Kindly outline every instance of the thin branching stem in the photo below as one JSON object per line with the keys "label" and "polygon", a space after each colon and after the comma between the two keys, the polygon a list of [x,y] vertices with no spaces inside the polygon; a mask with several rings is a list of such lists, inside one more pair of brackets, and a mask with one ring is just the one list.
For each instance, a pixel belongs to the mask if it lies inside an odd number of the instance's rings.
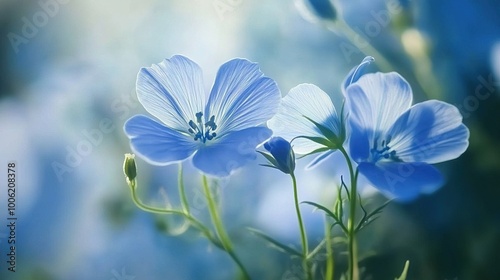
{"label": "thin branching stem", "polygon": [[299,205],[297,185],[296,178],[293,172],[290,175],[292,180],[294,195],[294,199],[296,212],[299,225],[301,238],[302,248],[302,259],[305,275],[308,280],[312,279],[312,273],[311,268],[308,261],[308,255],[309,253],[307,237]]}
{"label": "thin branching stem", "polygon": [[181,211],[173,209],[166,209],[147,205],[142,202],[139,198],[137,192],[137,183],[136,179],[135,179],[127,183],[130,185],[132,199],[136,206],[140,209],[146,212],[157,214],[178,215],[183,217],[189,221],[195,228],[199,230],[202,234],[206,236],[208,240],[212,242],[215,246],[222,249],[222,246],[215,236],[211,232],[208,228],[204,226],[201,222],[194,217],[188,213]]}
{"label": "thin branching stem", "polygon": [[333,279],[334,273],[334,260],[332,244],[331,235],[331,227],[328,225],[327,220],[328,220],[326,214],[325,217],[325,235],[326,253],[327,257],[326,261],[325,278],[326,279]]}
{"label": "thin branching stem", "polygon": [[210,215],[218,237],[224,249],[230,256],[240,269],[244,279],[250,279],[250,277],[242,262],[240,260],[235,253],[233,249],[232,244],[228,235],[226,232],[219,214],[218,208],[208,185],[207,177],[203,174],[203,188],[207,202],[209,210]]}
{"label": "thin branching stem", "polygon": [[349,261],[348,280],[359,280],[359,273],[357,253],[356,236],[356,217],[357,195],[357,182],[358,170],[354,171],[354,169],[350,159],[345,149],[342,147],[339,149],[344,156],[346,160],[348,167],[350,176],[351,186],[350,194],[349,198],[350,208],[348,222],[348,243]]}

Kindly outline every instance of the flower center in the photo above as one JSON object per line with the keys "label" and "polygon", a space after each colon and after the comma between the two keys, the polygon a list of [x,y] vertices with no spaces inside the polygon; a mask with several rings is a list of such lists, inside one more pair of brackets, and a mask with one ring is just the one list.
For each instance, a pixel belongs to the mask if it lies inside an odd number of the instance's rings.
{"label": "flower center", "polygon": [[205,124],[202,123],[202,119],[203,113],[199,112],[195,114],[196,118],[196,123],[192,120],[189,121],[189,127],[188,132],[193,136],[195,141],[200,140],[203,144],[208,140],[212,140],[217,135],[215,131],[217,129],[217,125],[215,123],[215,117],[213,114],[210,118]]}
{"label": "flower center", "polygon": [[391,136],[387,136],[387,139],[380,141],[377,137],[374,142],[373,147],[370,151],[373,162],[376,162],[380,160],[389,161],[401,161],[396,154],[396,151],[392,149],[389,145],[389,144],[391,140]]}

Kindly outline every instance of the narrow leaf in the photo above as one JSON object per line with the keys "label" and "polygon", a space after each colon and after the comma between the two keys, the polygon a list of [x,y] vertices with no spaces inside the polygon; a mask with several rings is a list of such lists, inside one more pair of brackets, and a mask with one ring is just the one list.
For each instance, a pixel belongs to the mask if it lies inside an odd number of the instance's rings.
{"label": "narrow leaf", "polygon": [[362,209],[365,214],[363,217],[363,218],[359,223],[356,228],[356,232],[360,230],[368,225],[376,219],[378,218],[377,215],[381,214],[383,209],[392,201],[390,200],[388,200],[380,206],[373,210],[371,213],[367,214],[364,208],[360,202],[360,204]]}
{"label": "narrow leaf", "polygon": [[278,165],[275,159],[270,155],[266,153],[260,151],[256,151],[265,157],[271,164],[271,165],[278,166]]}
{"label": "narrow leaf", "polygon": [[297,158],[300,159],[310,155],[319,153],[324,152],[331,150],[331,148],[325,147],[321,147],[323,148],[319,148],[309,153],[302,155],[299,157]]}
{"label": "narrow leaf", "polygon": [[347,229],[343,223],[341,219],[342,219],[342,217],[338,217],[331,211],[326,207],[314,202],[308,201],[303,201],[302,203],[308,204],[316,207],[319,209],[323,210],[327,215],[333,218],[336,222],[341,227],[343,231],[347,232]]}
{"label": "narrow leaf", "polygon": [[308,201],[303,201],[302,203],[308,204],[316,207],[324,211],[330,216],[335,219],[337,219],[336,215],[326,207],[314,202]]}
{"label": "narrow leaf", "polygon": [[320,131],[323,135],[329,139],[333,140],[338,139],[338,137],[335,133],[325,126],[313,120],[306,116],[302,116],[304,117],[315,125]]}
{"label": "narrow leaf", "polygon": [[304,136],[299,136],[294,138],[295,139],[300,138],[304,138],[310,140],[314,142],[322,145],[329,148],[330,149],[337,149],[337,147],[334,143],[327,139],[322,137]]}
{"label": "narrow leaf", "polygon": [[269,242],[276,247],[281,250],[295,256],[302,257],[302,253],[299,252],[293,248],[290,247],[280,242],[260,231],[256,229],[250,228],[248,228],[252,233],[264,239]]}
{"label": "narrow leaf", "polygon": [[261,166],[273,168],[279,170],[280,170],[280,169],[272,165],[268,164],[258,164]]}
{"label": "narrow leaf", "polygon": [[406,280],[407,275],[410,263],[408,259],[405,263],[405,264],[402,274],[401,273],[400,277],[396,278],[395,280]]}

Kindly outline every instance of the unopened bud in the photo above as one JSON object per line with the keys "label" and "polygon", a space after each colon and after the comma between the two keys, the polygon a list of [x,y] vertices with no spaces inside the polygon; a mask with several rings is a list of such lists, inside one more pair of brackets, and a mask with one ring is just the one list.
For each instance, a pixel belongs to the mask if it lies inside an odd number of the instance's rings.
{"label": "unopened bud", "polygon": [[127,153],[126,155],[125,153],[125,158],[123,167],[124,173],[128,180],[129,181],[131,181],[135,179],[137,174],[135,160],[135,156],[136,155]]}
{"label": "unopened bud", "polygon": [[334,4],[334,0],[296,0],[295,3],[297,8],[303,17],[307,20],[312,22],[316,22],[320,20],[332,21],[333,22],[337,20],[338,16],[338,11]]}
{"label": "unopened bud", "polygon": [[271,163],[277,168],[283,172],[287,174],[293,174],[295,167],[295,156],[292,148],[290,143],[281,137],[272,137],[269,141],[264,144],[265,149],[270,152],[275,161]]}

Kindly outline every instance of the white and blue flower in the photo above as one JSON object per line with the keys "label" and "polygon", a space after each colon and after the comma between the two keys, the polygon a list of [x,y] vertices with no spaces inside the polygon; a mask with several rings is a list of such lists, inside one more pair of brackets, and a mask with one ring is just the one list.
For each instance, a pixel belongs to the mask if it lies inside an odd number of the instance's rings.
{"label": "white and blue flower", "polygon": [[304,155],[316,153],[321,154],[310,163],[309,167],[316,165],[340,148],[349,153],[350,159],[357,163],[358,171],[374,186],[388,197],[402,201],[414,199],[421,193],[432,193],[444,184],[443,175],[432,164],[454,159],[461,155],[468,147],[469,130],[462,122],[462,117],[456,107],[442,101],[430,100],[412,106],[412,93],[410,85],[397,73],[379,73],[362,75],[363,68],[373,61],[373,57],[367,57],[348,74],[342,85],[342,91],[345,97],[346,105],[342,113],[338,114],[328,95],[316,86],[311,84],[302,84],[292,89],[283,99],[279,112],[268,122],[268,126],[278,135],[293,143],[295,153]]}
{"label": "white and blue flower", "polygon": [[[317,86],[312,84],[300,84],[290,90],[288,94],[283,98],[279,111],[272,119],[268,121],[268,126],[273,130],[274,134],[282,137],[288,141],[293,141],[293,148],[296,153],[302,155],[321,153],[309,164],[308,168],[312,168],[330,156],[336,149],[344,144],[346,136],[344,121],[344,116],[338,113],[329,95]],[[347,87],[358,79],[364,68],[374,60],[372,56],[367,56],[359,65],[353,68],[343,81],[342,91],[345,93]]]}
{"label": "white and blue flower", "polygon": [[166,165],[182,161],[192,157],[193,165],[205,174],[222,177],[227,175],[256,157],[255,147],[271,137],[272,131],[262,125],[277,112],[280,102],[280,91],[273,80],[263,75],[257,64],[244,59],[234,59],[227,62],[220,67],[210,94],[204,91],[202,72],[199,66],[188,58],[177,55],[160,63],[141,69],[137,78],[137,96],[143,107],[158,120],[142,115],[137,115],[128,120],[124,126],[125,133],[130,138],[132,150],[148,162],[157,165]]}
{"label": "white and blue flower", "polygon": [[412,106],[412,89],[405,79],[395,72],[367,74],[362,76],[357,81],[346,88],[346,108],[349,112],[348,125],[350,133],[349,148],[352,159],[358,163],[358,170],[364,176],[378,189],[387,196],[401,201],[414,199],[421,193],[432,193],[444,184],[444,179],[442,175],[432,164],[454,159],[461,155],[468,147],[469,130],[462,122],[462,117],[458,109],[454,106],[444,102],[435,100],[429,100]]}

